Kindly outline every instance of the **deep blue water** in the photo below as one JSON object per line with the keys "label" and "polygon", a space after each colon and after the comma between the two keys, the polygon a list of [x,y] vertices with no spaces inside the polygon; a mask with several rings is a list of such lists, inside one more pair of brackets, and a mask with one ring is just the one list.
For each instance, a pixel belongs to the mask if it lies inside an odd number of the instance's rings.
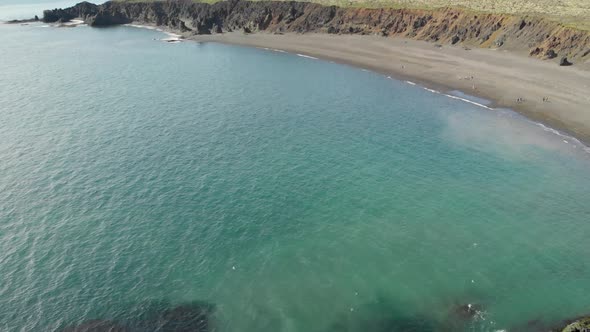
{"label": "deep blue water", "polygon": [[[113,319],[145,331],[155,330],[148,317],[161,308],[203,301],[215,306],[209,322],[218,331],[395,331],[411,325],[411,331],[478,331],[515,330],[533,320],[551,322],[590,312],[590,245],[590,158],[583,146],[508,111],[491,111],[370,72],[289,54],[209,43],[164,43],[160,32],[128,27],[102,29],[35,26],[0,26],[0,324],[1,331],[51,331],[92,319]],[[460,305],[475,304],[480,313],[463,321],[454,311]]]}

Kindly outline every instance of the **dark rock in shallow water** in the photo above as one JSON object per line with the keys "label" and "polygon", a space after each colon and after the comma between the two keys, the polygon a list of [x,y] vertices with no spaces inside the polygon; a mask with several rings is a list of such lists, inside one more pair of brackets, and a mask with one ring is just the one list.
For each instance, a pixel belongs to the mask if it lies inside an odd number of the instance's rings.
{"label": "dark rock in shallow water", "polygon": [[162,314],[158,321],[159,330],[164,332],[168,331],[181,332],[204,332],[209,331],[209,320],[208,316],[210,313],[210,309],[199,305],[189,304],[187,305],[182,305],[166,311],[162,313]]}
{"label": "dark rock in shallow water", "polygon": [[569,61],[568,61],[567,57],[563,57],[560,61],[559,65],[562,66],[570,66],[574,64]]}
{"label": "dark rock in shallow water", "polygon": [[562,329],[556,331],[567,332],[590,332],[590,316],[586,317],[584,317],[574,320],[576,321],[571,322],[566,326]]}
{"label": "dark rock in shallow water", "polygon": [[5,22],[8,24],[24,24],[29,23],[36,22],[39,20],[37,16],[35,16],[35,17],[31,19],[17,20],[12,20]]}
{"label": "dark rock in shallow water", "polygon": [[63,332],[128,332],[128,329],[112,321],[104,320],[90,320],[79,325],[75,326],[68,327],[63,330]]}
{"label": "dark rock in shallow water", "polygon": [[590,316],[586,315],[571,319],[555,322],[548,321],[542,318],[533,319],[526,322],[525,324],[509,328],[508,331],[531,332],[590,332]]}
{"label": "dark rock in shallow water", "polygon": [[210,332],[214,330],[211,318],[216,306],[203,302],[193,302],[177,305],[173,305],[167,301],[148,301],[146,302],[136,303],[128,307],[128,309],[122,312],[118,312],[116,317],[111,320],[103,319],[89,320],[77,325],[69,326],[59,331],[64,332]]}
{"label": "dark rock in shallow water", "polygon": [[215,307],[210,304],[202,302],[194,302],[177,305],[172,305],[166,301],[157,301],[139,304],[127,314],[127,318],[121,319],[131,327],[133,331],[183,332],[203,332],[212,331],[210,317],[213,313]]}
{"label": "dark rock in shallow water", "polygon": [[330,332],[427,332],[444,331],[439,328],[434,320],[427,316],[420,314],[407,312],[407,309],[394,302],[379,297],[375,303],[368,303],[359,307],[353,308],[348,312],[342,314],[339,318],[327,331]]}
{"label": "dark rock in shallow water", "polygon": [[398,317],[392,314],[391,317],[384,317],[376,319],[372,319],[360,318],[357,322],[345,321],[339,322],[333,325],[328,331],[331,332],[388,332],[431,332],[440,331],[430,321],[421,317]]}
{"label": "dark rock in shallow water", "polygon": [[464,320],[468,320],[472,319],[476,317],[481,313],[483,309],[481,305],[475,304],[460,304],[452,308],[452,315],[456,318]]}

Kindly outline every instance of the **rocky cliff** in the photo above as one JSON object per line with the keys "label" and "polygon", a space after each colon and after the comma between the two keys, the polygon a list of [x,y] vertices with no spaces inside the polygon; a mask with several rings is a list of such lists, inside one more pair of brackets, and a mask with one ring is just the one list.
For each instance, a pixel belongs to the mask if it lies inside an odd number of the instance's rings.
{"label": "rocky cliff", "polygon": [[45,11],[43,21],[48,22],[62,22],[78,17],[84,19],[90,26],[104,26],[134,22],[153,24],[191,34],[212,34],[238,30],[246,32],[264,31],[277,33],[288,32],[314,32],[338,34],[376,34],[384,36],[397,36],[441,43],[455,44],[460,43],[475,47],[501,48],[526,51],[532,56],[547,58],[567,57],[575,61],[590,61],[590,32],[566,27],[544,18],[480,13],[451,8],[438,10],[345,8],[321,5],[309,2],[247,1],[237,0],[223,1],[212,4],[198,3],[188,0],[145,2],[108,2],[102,5],[96,5],[84,2],[69,8]]}

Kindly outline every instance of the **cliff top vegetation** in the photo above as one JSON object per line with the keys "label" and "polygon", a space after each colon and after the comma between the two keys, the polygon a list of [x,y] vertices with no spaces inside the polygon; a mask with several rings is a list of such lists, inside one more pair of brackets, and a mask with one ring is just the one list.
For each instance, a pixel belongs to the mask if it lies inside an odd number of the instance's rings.
{"label": "cliff top vegetation", "polygon": [[[343,7],[392,8],[434,9],[447,7],[456,8],[460,8],[473,11],[502,14],[509,14],[535,16],[541,16],[557,21],[566,26],[581,29],[590,30],[590,0],[311,0],[311,2],[319,3],[325,5],[335,5]],[[117,0],[115,1],[138,2],[161,1],[175,1],[173,0]],[[211,3],[219,0],[193,0],[197,2],[207,2]]]}

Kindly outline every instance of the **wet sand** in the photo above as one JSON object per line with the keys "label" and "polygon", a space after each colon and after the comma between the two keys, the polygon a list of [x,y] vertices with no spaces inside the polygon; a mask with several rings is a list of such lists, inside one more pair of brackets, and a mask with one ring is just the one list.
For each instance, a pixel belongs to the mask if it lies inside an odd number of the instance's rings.
{"label": "wet sand", "polygon": [[443,91],[457,90],[493,101],[493,107],[511,108],[530,118],[570,134],[586,143],[590,143],[590,64],[579,64],[569,67],[560,67],[553,61],[545,61],[506,51],[486,49],[466,49],[462,46],[436,45],[432,43],[405,39],[374,36],[315,34],[290,34],[279,35],[266,33],[246,34],[236,32],[223,34],[194,36],[189,38],[201,42],[216,42],[281,50],[315,57],[352,65],[391,75],[395,78],[411,81],[427,87]]}

